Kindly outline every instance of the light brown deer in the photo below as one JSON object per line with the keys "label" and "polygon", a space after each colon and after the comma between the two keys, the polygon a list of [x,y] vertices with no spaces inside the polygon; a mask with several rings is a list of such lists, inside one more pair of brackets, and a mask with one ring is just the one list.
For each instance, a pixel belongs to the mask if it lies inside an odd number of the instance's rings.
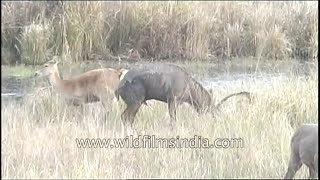
{"label": "light brown deer", "polygon": [[305,164],[309,169],[309,178],[313,179],[318,177],[318,125],[316,124],[304,124],[296,130],[296,131],[292,137],[291,142],[291,154],[287,172],[285,176],[285,179],[292,179],[298,170],[301,168],[302,164]]}
{"label": "light brown deer", "polygon": [[102,99],[107,99],[111,93],[114,98],[114,91],[118,86],[122,72],[126,72],[125,69],[118,71],[114,69],[110,68],[104,68],[92,70],[66,80],[60,78],[58,67],[58,61],[54,64],[45,64],[43,69],[39,70],[34,74],[37,76],[43,76],[47,77],[51,85],[61,93],[71,100],[74,105],[79,105],[83,103],[88,103],[101,101],[104,107],[105,107],[104,103]]}

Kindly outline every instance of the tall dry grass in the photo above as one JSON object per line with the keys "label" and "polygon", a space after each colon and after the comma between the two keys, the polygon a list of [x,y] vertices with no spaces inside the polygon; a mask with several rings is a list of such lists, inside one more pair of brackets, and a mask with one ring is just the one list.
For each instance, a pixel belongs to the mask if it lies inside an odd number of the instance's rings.
{"label": "tall dry grass", "polygon": [[[251,57],[275,59],[284,59],[292,57],[314,58],[318,56],[318,2],[179,2],[171,1],[169,2],[39,2],[2,2],[2,27],[1,31],[2,37],[2,51],[7,52],[3,57],[8,60],[1,62],[13,62],[21,59],[23,63],[34,64],[41,64],[47,57],[60,56],[66,61],[77,61],[98,58],[107,60],[110,54],[116,55],[124,54],[130,49],[137,49],[143,58],[170,59],[204,59],[242,57]],[[32,26],[39,27],[48,27],[40,31],[28,31]]]}
{"label": "tall dry grass", "polygon": [[[290,140],[294,130],[303,123],[318,123],[318,76],[317,74],[306,79],[295,77],[273,79],[270,83],[260,83],[254,79],[248,84],[244,84],[227,89],[215,90],[213,96],[216,102],[227,94],[244,90],[254,91],[254,101],[250,105],[241,98],[234,98],[225,104],[221,112],[214,118],[209,114],[198,115],[189,105],[182,105],[178,110],[178,120],[173,130],[169,128],[169,116],[166,104],[153,101],[148,103],[151,107],[143,106],[138,113],[134,125],[135,131],[123,127],[120,120],[120,115],[125,107],[122,101],[117,104],[108,103],[106,111],[100,103],[92,104],[81,107],[68,107],[63,98],[54,91],[44,90],[35,92],[33,96],[28,96],[21,102],[7,101],[1,106],[2,150],[2,161],[1,172],[4,178],[150,178],[154,177],[191,178],[282,178],[286,171],[290,153]],[[131,134],[136,135],[155,135],[159,137],[181,137],[191,138],[196,135],[208,138],[211,142],[216,138],[244,138],[244,148],[210,149],[187,148],[173,149],[148,149],[144,148],[136,149],[85,149],[77,148],[75,138],[119,138]],[[304,166],[297,174],[297,178],[306,178],[308,171]]]}

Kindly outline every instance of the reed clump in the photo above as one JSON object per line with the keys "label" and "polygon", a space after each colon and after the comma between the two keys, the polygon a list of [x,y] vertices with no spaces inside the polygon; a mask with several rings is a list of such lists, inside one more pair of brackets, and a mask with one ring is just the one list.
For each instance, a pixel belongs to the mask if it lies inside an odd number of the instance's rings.
{"label": "reed clump", "polygon": [[[308,59],[318,57],[318,2],[179,2],[172,1],[168,2],[37,2],[1,2],[3,12],[2,17],[2,50],[6,52],[4,63],[20,61],[29,64],[40,64],[47,58],[53,56],[70,57],[61,59],[74,62],[91,59],[110,59],[110,57],[126,54],[130,49],[136,50],[142,58],[167,59],[197,59],[197,60],[218,58],[253,57],[271,59],[301,58]],[[32,27],[42,27],[43,30],[31,31]]]}

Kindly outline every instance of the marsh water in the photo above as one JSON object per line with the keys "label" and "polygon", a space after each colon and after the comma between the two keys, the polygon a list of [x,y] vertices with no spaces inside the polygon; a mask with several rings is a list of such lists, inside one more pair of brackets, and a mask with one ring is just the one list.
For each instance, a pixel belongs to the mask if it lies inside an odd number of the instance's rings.
{"label": "marsh water", "polygon": [[[244,63],[240,61],[202,62],[191,62],[193,63],[179,62],[176,63],[184,68],[207,89],[226,89],[239,86],[253,82],[260,84],[267,84],[274,80],[281,81],[289,77],[307,78],[312,74],[317,73],[318,69],[318,65],[317,61],[309,61],[290,60],[286,61],[269,61],[263,62],[253,61]],[[1,85],[1,96],[2,100],[21,99],[27,95],[34,95],[34,88],[48,87],[49,83],[46,80],[37,78],[33,76],[33,68],[28,75],[24,76],[12,74],[2,74]],[[112,67],[117,68],[124,67],[129,68],[133,63],[127,62],[126,64],[122,64],[106,62],[102,63],[98,63],[82,64],[83,65],[72,66],[63,68],[59,68],[61,76],[65,76],[67,78],[98,67]],[[35,67],[34,71],[39,68],[41,67]]]}

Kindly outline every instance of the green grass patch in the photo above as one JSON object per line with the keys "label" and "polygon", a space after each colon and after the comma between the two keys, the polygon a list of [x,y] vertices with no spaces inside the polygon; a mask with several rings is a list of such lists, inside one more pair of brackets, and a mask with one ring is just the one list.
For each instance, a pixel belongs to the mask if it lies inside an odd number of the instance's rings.
{"label": "green grass patch", "polygon": [[26,78],[34,75],[35,71],[35,68],[31,66],[19,65],[11,66],[5,65],[1,65],[2,77],[2,78],[7,77],[9,77],[14,76],[12,77]]}

